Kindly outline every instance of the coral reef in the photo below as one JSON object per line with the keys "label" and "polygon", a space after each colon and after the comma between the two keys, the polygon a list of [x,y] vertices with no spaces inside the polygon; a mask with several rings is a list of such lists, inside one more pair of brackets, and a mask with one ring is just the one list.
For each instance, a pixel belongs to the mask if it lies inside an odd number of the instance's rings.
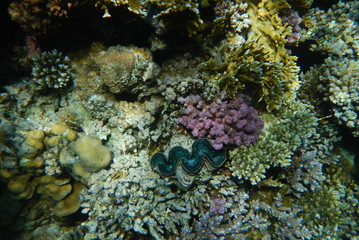
{"label": "coral reef", "polygon": [[56,49],[50,52],[44,52],[40,55],[33,58],[33,62],[32,75],[34,77],[34,81],[38,84],[40,88],[63,88],[68,87],[74,76],[71,68],[69,59],[66,55],[65,58],[60,51],[59,53]]}
{"label": "coral reef", "polygon": [[74,142],[63,148],[59,156],[59,162],[73,174],[75,178],[85,183],[88,178],[93,172],[97,172],[106,167],[110,162],[112,157],[110,152],[106,146],[102,145],[101,141],[98,137],[90,135],[91,136],[84,136],[80,138]]}
{"label": "coral reef", "polygon": [[78,6],[79,2],[76,0],[72,1],[56,0],[45,1],[41,0],[34,0],[24,1],[18,0],[12,2],[9,7],[8,11],[10,15],[12,20],[18,23],[25,32],[36,35],[40,35],[45,33],[54,28],[57,24],[55,19],[62,18],[67,18],[70,11]]}
{"label": "coral reef", "polygon": [[[358,0],[339,2],[316,0],[189,0],[92,0],[88,1],[38,0],[3,1],[1,7],[6,6],[9,15],[3,14],[4,31],[10,29],[2,38],[0,73],[0,178],[3,186],[0,192],[0,231],[3,239],[107,239],[111,240],[140,239],[173,240],[208,239],[358,239],[358,185],[355,180],[358,157],[358,17]],[[61,49],[69,58],[52,49]]]}
{"label": "coral reef", "polygon": [[171,149],[168,154],[167,158],[163,153],[159,152],[153,155],[150,161],[151,167],[155,169],[160,174],[167,177],[175,174],[180,183],[185,189],[190,187],[194,180],[194,175],[198,174],[203,171],[208,172],[213,171],[223,165],[226,159],[225,152],[220,150],[213,149],[209,141],[205,139],[197,139],[192,146],[192,153],[190,153],[185,149],[183,147],[177,146]]}
{"label": "coral reef", "polygon": [[224,90],[217,99],[210,104],[206,104],[199,95],[188,97],[183,100],[185,106],[184,115],[179,118],[178,122],[191,130],[192,136],[202,138],[207,137],[214,140],[212,146],[216,149],[222,149],[224,145],[234,145],[238,146],[243,145],[248,146],[257,140],[263,126],[263,121],[258,116],[258,112],[244,100],[244,95],[238,95],[234,100],[229,101],[226,93]]}
{"label": "coral reef", "polygon": [[331,9],[326,12],[317,8],[310,10],[303,18],[303,23],[307,30],[303,32],[303,40],[315,40],[311,45],[311,51],[319,51],[323,54],[334,55],[332,56],[341,57],[358,58],[359,54],[359,46],[358,42],[359,38],[357,32],[357,24],[359,7],[359,3],[355,1],[342,2],[340,1],[331,7]]}
{"label": "coral reef", "polygon": [[231,163],[229,166],[234,176],[248,180],[253,184],[258,184],[265,176],[266,170],[271,167],[288,167],[291,163],[291,157],[300,146],[306,146],[310,137],[315,134],[316,130],[317,120],[313,113],[306,109],[305,105],[299,102],[293,102],[290,107],[287,108],[280,111],[276,117],[263,113],[262,118],[265,123],[265,127],[257,142],[248,147],[242,146],[238,147],[230,152],[230,157]]}
{"label": "coral reef", "polygon": [[152,59],[151,52],[145,49],[135,48],[126,48],[119,46],[115,47],[111,47],[106,51],[100,52],[97,57],[96,62],[99,66],[100,71],[99,76],[102,80],[104,84],[108,87],[110,92],[117,94],[125,92],[136,93],[137,88],[141,88],[141,85],[145,84],[153,79],[156,71],[156,66]]}
{"label": "coral reef", "polygon": [[312,101],[324,101],[325,103],[324,107],[329,108],[330,112],[335,118],[338,123],[350,130],[355,137],[359,137],[359,122],[358,118],[359,112],[359,88],[358,84],[359,78],[359,64],[358,60],[353,60],[345,58],[342,58],[335,60],[331,58],[327,58],[324,64],[314,67],[304,74],[303,78],[307,85],[316,86],[317,92],[321,98],[319,100],[317,96],[313,96]]}

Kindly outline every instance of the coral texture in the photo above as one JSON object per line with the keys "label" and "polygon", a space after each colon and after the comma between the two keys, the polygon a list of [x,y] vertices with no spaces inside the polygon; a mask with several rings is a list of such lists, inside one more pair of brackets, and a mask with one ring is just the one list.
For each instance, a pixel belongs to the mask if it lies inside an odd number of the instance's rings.
{"label": "coral texture", "polygon": [[223,91],[218,99],[207,105],[204,100],[199,96],[188,97],[184,99],[185,110],[184,111],[184,115],[178,119],[179,123],[190,129],[193,136],[201,138],[206,137],[210,139],[214,139],[212,146],[216,149],[222,149],[224,145],[234,145],[238,146],[243,145],[248,146],[257,140],[263,126],[263,121],[259,118],[258,113],[245,99],[243,95],[238,95],[236,99],[230,101],[225,91]]}
{"label": "coral texture", "polygon": [[340,56],[352,58],[358,58],[359,54],[359,37],[357,33],[357,25],[359,9],[359,5],[358,1],[340,2],[334,5],[326,12],[317,8],[310,10],[303,18],[304,26],[308,29],[303,34],[303,40],[307,39],[311,41],[311,51],[319,51],[334,56]]}
{"label": "coral texture", "polygon": [[294,102],[291,107],[281,111],[277,117],[266,115],[262,116],[267,127],[264,128],[263,133],[255,143],[248,147],[242,146],[238,147],[230,152],[230,160],[231,160],[229,168],[233,171],[233,175],[250,181],[252,184],[256,184],[266,177],[265,174],[267,168],[279,166],[284,167],[291,165],[291,157],[299,147],[308,144],[308,140],[315,132],[315,127],[317,124],[317,119],[314,114],[307,110],[303,104],[299,102]]}
{"label": "coral texture", "polygon": [[103,51],[98,54],[96,61],[100,69],[99,75],[103,82],[109,89],[110,92],[118,94],[120,93],[127,92],[136,93],[137,89],[139,88],[147,82],[151,81],[156,72],[156,64],[152,60],[151,52],[145,49],[135,48],[127,48],[120,46],[109,47],[108,51]]}
{"label": "coral texture", "polygon": [[351,131],[354,137],[359,137],[359,83],[358,85],[359,77],[359,61],[345,58],[340,58],[336,60],[332,58],[327,58],[324,64],[311,68],[307,73],[302,76],[307,85],[316,86],[320,99],[318,99],[318,96],[313,96],[312,101],[317,100],[317,102],[324,100],[325,104],[324,107],[329,109],[329,110],[334,116],[337,122]]}
{"label": "coral texture", "polygon": [[64,88],[68,86],[73,79],[73,75],[69,59],[66,55],[65,58],[60,51],[59,53],[56,49],[50,52],[44,52],[40,55],[33,58],[34,64],[32,70],[32,74],[36,83],[42,88]]}
{"label": "coral texture", "polygon": [[30,0],[28,1],[13,1],[10,5],[8,10],[11,17],[13,21],[17,22],[25,32],[36,35],[40,35],[45,33],[57,25],[55,19],[62,18],[67,18],[70,11],[79,5],[79,2],[76,0],[72,1],[56,0],[45,1],[41,0]]}
{"label": "coral texture", "polygon": [[110,152],[107,147],[103,145],[100,139],[96,136],[90,136],[84,136],[80,138],[76,141],[63,148],[59,156],[59,162],[65,167],[74,175],[74,177],[85,183],[90,174],[94,172],[97,172],[106,167],[110,162],[112,157]]}
{"label": "coral texture", "polygon": [[293,10],[289,10],[282,18],[283,23],[289,24],[292,28],[292,33],[289,37],[288,35],[287,38],[288,43],[292,44],[298,42],[300,39],[301,35],[300,33],[301,29],[300,25],[302,22],[302,18],[300,17],[298,12]]}
{"label": "coral texture", "polygon": [[290,26],[284,25],[277,13],[290,7],[286,1],[276,1],[264,0],[256,4],[249,2],[247,11],[249,18],[251,24],[245,42],[233,44],[233,40],[225,41],[211,52],[213,57],[204,64],[204,68],[213,73],[207,77],[215,82],[232,97],[236,96],[239,90],[253,88],[257,91],[256,98],[263,101],[266,105],[268,110],[278,109],[285,103],[294,99],[297,90],[299,86],[299,82],[297,74],[300,71],[295,62],[297,58],[288,54],[285,45],[287,43],[286,36],[291,35]]}
{"label": "coral texture", "polygon": [[[240,46],[232,45],[232,42],[224,42],[218,47],[211,51],[213,57],[202,65],[208,71],[204,74],[212,81],[218,84],[221,90],[226,90],[231,97],[235,97],[241,89],[249,89],[257,94],[253,97],[259,101],[263,101],[268,111],[279,109],[282,105],[295,98],[296,91],[299,86],[299,82],[297,74],[299,70],[294,60],[297,58],[284,55],[281,50],[279,54],[275,52],[270,54],[270,50],[266,49],[264,44],[260,44],[257,39],[250,39]],[[283,54],[284,58],[280,58]]]}
{"label": "coral texture", "polygon": [[172,182],[159,177],[151,168],[148,159],[149,157],[145,151],[140,151],[137,156],[128,154],[124,154],[117,156],[111,169],[107,170],[103,170],[93,175],[89,178],[89,189],[82,194],[84,200],[82,204],[83,212],[89,214],[89,219],[82,224],[87,227],[89,231],[88,236],[96,235],[102,238],[111,239],[124,239],[126,235],[125,232],[133,231],[144,235],[147,234],[156,239],[163,240],[169,235],[178,236],[182,230],[190,228],[189,220],[194,216],[199,214],[200,205],[204,206],[209,202],[209,198],[208,194],[204,194],[206,190],[206,185],[201,185],[194,191],[190,191],[182,192],[178,190],[171,189]]}

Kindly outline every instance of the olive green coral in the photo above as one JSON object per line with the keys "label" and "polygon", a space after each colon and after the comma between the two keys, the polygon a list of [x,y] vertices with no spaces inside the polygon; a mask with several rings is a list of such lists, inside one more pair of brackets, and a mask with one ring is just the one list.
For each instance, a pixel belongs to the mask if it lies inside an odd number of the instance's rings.
{"label": "olive green coral", "polygon": [[204,65],[204,68],[213,72],[208,77],[219,84],[221,88],[227,91],[229,95],[235,96],[239,91],[249,87],[254,87],[258,92],[257,96],[260,100],[264,100],[268,110],[278,109],[288,101],[294,99],[296,91],[299,86],[299,82],[297,74],[299,70],[294,61],[280,62],[274,61],[264,46],[260,44],[258,39],[254,40],[248,40],[241,46],[233,47],[227,43],[222,44],[218,49],[217,54]]}
{"label": "olive green coral", "polygon": [[352,1],[342,2],[340,1],[334,5],[326,12],[317,8],[310,10],[303,18],[304,25],[307,30],[302,32],[303,40],[309,40],[310,46],[312,51],[318,51],[322,54],[353,58],[358,58],[359,54],[359,37],[358,33],[359,5],[358,1]]}
{"label": "olive green coral", "polygon": [[320,102],[324,100],[325,104],[333,115],[339,124],[350,130],[355,137],[359,137],[359,87],[358,83],[359,79],[359,64],[358,60],[353,60],[345,58],[339,58],[337,61],[332,58],[327,58],[324,64],[317,66],[311,68],[303,77],[306,88],[314,88],[318,90],[314,93],[320,93],[315,96],[312,96],[312,101]]}
{"label": "olive green coral", "polygon": [[264,114],[261,116],[265,123],[263,133],[255,143],[248,147],[241,146],[230,152],[230,161],[228,165],[234,176],[238,177],[240,179],[249,180],[253,185],[257,184],[266,177],[265,174],[267,169],[271,167],[285,167],[290,165],[292,156],[299,147],[307,145],[307,141],[315,132],[315,128],[317,124],[317,120],[314,114],[307,109],[305,105],[299,102],[294,102],[287,108],[282,108],[276,116],[268,114]]}

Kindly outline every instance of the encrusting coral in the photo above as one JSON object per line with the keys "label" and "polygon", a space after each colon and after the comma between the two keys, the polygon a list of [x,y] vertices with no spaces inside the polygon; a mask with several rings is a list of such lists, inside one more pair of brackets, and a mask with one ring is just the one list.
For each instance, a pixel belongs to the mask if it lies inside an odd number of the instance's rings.
{"label": "encrusting coral", "polygon": [[151,52],[147,48],[129,47],[118,45],[107,48],[99,44],[93,44],[89,52],[86,56],[79,59],[73,64],[76,71],[78,80],[77,84],[79,87],[81,100],[82,98],[85,102],[93,94],[131,94],[140,95],[146,93],[148,90],[149,86],[157,75],[159,70],[158,65],[153,61]]}
{"label": "encrusting coral", "polygon": [[192,148],[192,154],[182,147],[178,146],[172,148],[169,152],[167,158],[162,152],[155,153],[152,157],[150,161],[151,167],[160,174],[166,177],[171,176],[175,174],[180,183],[185,189],[191,186],[195,178],[194,175],[198,174],[202,171],[209,172],[214,170],[218,168],[223,165],[226,159],[225,152],[224,150],[214,150],[209,141],[205,139],[198,139],[193,142]]}

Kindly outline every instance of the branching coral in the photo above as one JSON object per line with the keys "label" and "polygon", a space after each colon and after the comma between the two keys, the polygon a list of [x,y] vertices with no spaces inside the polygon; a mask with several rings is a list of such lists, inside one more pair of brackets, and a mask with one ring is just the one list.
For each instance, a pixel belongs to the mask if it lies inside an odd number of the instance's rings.
{"label": "branching coral", "polygon": [[70,64],[70,59],[66,56],[64,57],[60,51],[59,53],[56,49],[51,52],[45,52],[40,55],[33,58],[34,64],[32,70],[32,74],[36,83],[42,88],[63,88],[67,87],[74,78]]}
{"label": "branching coral", "polygon": [[265,175],[266,169],[277,166],[284,167],[291,165],[291,156],[294,154],[298,147],[306,145],[308,140],[315,132],[315,128],[317,124],[317,119],[312,112],[306,109],[305,105],[304,105],[299,102],[294,102],[286,109],[282,109],[276,117],[265,114],[262,116],[266,126],[263,130],[263,134],[259,137],[258,141],[248,147],[242,146],[239,147],[230,152],[230,158],[229,167],[233,173],[234,176],[248,180],[253,184],[256,184],[266,177]]}
{"label": "branching coral", "polygon": [[86,194],[84,192],[83,212],[89,214],[89,219],[83,224],[88,228],[89,232],[88,236],[95,234],[103,238],[110,239],[124,239],[126,235],[125,232],[135,231],[139,234],[147,234],[156,239],[167,239],[167,236],[178,236],[180,232],[190,228],[190,219],[200,214],[200,206],[207,206],[209,199],[205,185],[198,186],[195,191],[190,190],[184,193],[178,190],[171,189],[169,185],[173,184],[165,179],[158,178],[158,174],[151,170],[148,159],[149,156],[142,150],[138,156],[123,154],[116,159],[113,167],[107,171],[104,170],[90,177],[89,182],[90,186]]}
{"label": "branching coral", "polygon": [[244,100],[244,96],[238,95],[236,99],[228,101],[226,91],[223,91],[218,99],[209,104],[205,103],[200,96],[188,97],[184,99],[185,106],[184,115],[178,119],[178,122],[187,128],[192,130],[192,135],[195,137],[207,137],[214,140],[212,146],[216,149],[221,149],[225,145],[230,145],[230,144],[238,146],[243,145],[248,146],[257,140],[263,126],[263,121],[258,116],[258,112]]}
{"label": "branching coral", "polygon": [[358,209],[359,203],[358,198],[359,188],[348,175],[348,174],[343,168],[343,161],[326,169],[325,173],[326,180],[320,183],[320,188],[315,191],[305,193],[304,197],[298,200],[303,207],[303,211],[302,215],[307,226],[312,233],[313,237],[318,238],[322,238],[324,237],[333,239],[350,238],[359,236],[358,226],[359,226],[357,219],[353,221],[352,217],[357,218],[358,214]]}
{"label": "branching coral", "polygon": [[337,60],[331,58],[327,58],[324,64],[311,68],[303,77],[306,85],[315,86],[320,95],[313,96],[312,101],[325,101],[325,108],[329,107],[330,112],[333,114],[339,124],[344,126],[352,132],[353,136],[358,137],[359,135],[359,83],[359,64],[358,60],[353,60],[345,58],[341,58]]}
{"label": "branching coral", "polygon": [[307,30],[303,34],[303,40],[307,39],[311,41],[311,50],[329,54],[335,56],[347,57],[357,59],[359,56],[359,37],[357,33],[358,25],[357,23],[358,19],[359,5],[358,1],[354,1],[342,2],[340,1],[326,12],[317,8],[310,10],[303,18],[303,22]]}
{"label": "branching coral", "polygon": [[259,100],[263,100],[267,106],[268,110],[278,109],[287,101],[294,99],[296,91],[299,85],[297,74],[299,70],[294,61],[275,61],[264,46],[259,43],[258,40],[248,40],[241,46],[232,46],[228,43],[224,43],[213,53],[213,57],[202,66],[214,75],[207,75],[211,80],[219,84],[220,88],[226,90],[230,96],[234,97],[242,89],[253,87],[257,90],[255,97]]}
{"label": "branching coral", "polygon": [[253,3],[248,3],[248,15],[251,22],[246,42],[242,44],[233,44],[233,39],[222,43],[216,50],[212,52],[212,58],[205,63],[203,67],[213,73],[207,77],[217,83],[233,97],[241,90],[254,86],[257,89],[256,98],[265,102],[268,110],[278,109],[288,101],[293,100],[299,86],[299,82],[297,74],[300,71],[295,62],[297,57],[290,56],[285,48],[286,40],[286,36],[291,35],[290,27],[284,25],[278,15],[279,11],[290,7],[285,1],[275,1],[263,0],[257,5]]}
{"label": "branching coral", "polygon": [[79,2],[76,0],[73,1],[55,0],[46,1],[42,0],[33,0],[23,1],[17,0],[19,1],[13,1],[10,5],[8,11],[13,21],[19,23],[22,29],[26,32],[35,35],[39,35],[45,33],[50,29],[54,27],[54,19],[59,18],[64,18],[68,17],[69,11],[79,5]]}

